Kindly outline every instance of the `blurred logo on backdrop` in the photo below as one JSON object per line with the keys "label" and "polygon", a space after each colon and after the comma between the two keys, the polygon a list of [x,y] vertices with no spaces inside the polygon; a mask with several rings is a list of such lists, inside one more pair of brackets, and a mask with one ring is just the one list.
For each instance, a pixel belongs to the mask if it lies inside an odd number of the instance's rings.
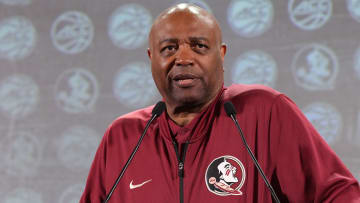
{"label": "blurred logo on backdrop", "polygon": [[334,89],[337,76],[339,70],[337,57],[333,51],[327,47],[319,44],[311,44],[300,49],[295,55],[292,65],[292,71],[295,78],[296,83],[300,86],[307,90],[313,91],[316,90],[327,90]]}
{"label": "blurred logo on backdrop", "polygon": [[292,23],[301,29],[309,31],[317,29],[321,27],[330,19],[332,12],[332,0],[290,0],[288,4],[288,10]]}
{"label": "blurred logo on backdrop", "polygon": [[63,165],[65,167],[73,171],[77,171],[88,170],[94,157],[95,152],[100,142],[100,137],[98,133],[92,129],[86,126],[74,126],[69,128],[63,132],[61,136],[57,139],[55,144],[57,151],[57,156]]}
{"label": "blurred logo on backdrop", "polygon": [[146,42],[152,23],[152,17],[150,12],[145,8],[141,5],[137,4],[127,4],[122,6],[115,10],[109,20],[108,33],[113,43],[120,48],[127,49],[135,49],[141,46]]}
{"label": "blurred logo on backdrop", "polygon": [[79,200],[81,196],[84,189],[84,184],[73,184],[75,185],[70,185],[61,195],[59,201],[59,203],[79,203]]}
{"label": "blurred logo on backdrop", "polygon": [[57,80],[55,86],[55,92],[56,104],[67,113],[74,113],[93,112],[99,93],[99,86],[94,74],[87,70],[82,68],[77,68],[75,69],[68,70],[61,74]]}
{"label": "blurred logo on backdrop", "polygon": [[19,5],[22,6],[29,5],[31,2],[31,0],[0,0],[0,3],[2,3],[6,5],[13,6]]}
{"label": "blurred logo on backdrop", "polygon": [[22,75],[18,74],[19,75],[12,75],[8,77],[1,81],[0,86],[0,110],[5,113],[8,117],[12,119],[16,119],[23,118],[34,111],[39,99],[39,87],[30,77],[26,75]]}
{"label": "blurred logo on backdrop", "polygon": [[77,11],[69,11],[62,14],[58,17],[56,19],[52,25],[51,30],[51,36],[53,44],[57,49],[63,53],[68,54],[77,54],[83,51],[89,47],[92,42],[94,34],[94,27],[89,17],[85,14],[81,12]]}
{"label": "blurred logo on backdrop", "polygon": [[268,54],[262,51],[258,50],[253,50],[255,51],[250,51],[243,54],[236,59],[232,71],[232,83],[253,84],[261,84],[273,87],[275,86],[277,75],[277,66],[275,60]]}
{"label": "blurred logo on backdrop", "polygon": [[359,80],[360,78],[360,47],[359,47],[356,52],[354,58],[354,69],[356,74]]}
{"label": "blurred logo on backdrop", "polygon": [[360,0],[347,0],[347,8],[350,14],[353,18],[354,19],[359,22],[360,22]]}
{"label": "blurred logo on backdrop", "polygon": [[307,106],[303,109],[303,111],[308,120],[312,123],[321,136],[325,139],[328,144],[332,145],[336,143],[340,136],[343,124],[342,118],[340,113],[335,107],[330,104],[326,103],[318,102],[317,103],[313,103]]}
{"label": "blurred logo on backdrop", "polygon": [[36,175],[39,171],[39,166],[42,160],[42,156],[43,146],[41,142],[39,137],[35,135],[28,130],[18,131],[12,135],[4,138],[1,142],[0,157],[1,163],[0,168],[7,174],[16,177],[30,177]]}
{"label": "blurred logo on backdrop", "polygon": [[42,196],[41,194],[33,190],[28,188],[24,188],[20,187],[15,189],[9,193],[4,197],[4,203],[26,203],[24,202],[31,203],[43,203]]}
{"label": "blurred logo on backdrop", "polygon": [[271,0],[232,0],[228,7],[227,15],[227,19],[230,26],[233,31],[239,35],[243,37],[254,37],[258,36],[262,34],[269,29],[272,23],[274,12],[273,6]]}
{"label": "blurred logo on backdrop", "polygon": [[24,17],[20,16],[14,16],[16,17],[7,18],[0,21],[0,58],[4,58],[13,61],[19,60],[29,56],[33,49],[36,43],[37,35],[36,31],[34,27],[30,21]]}
{"label": "blurred logo on backdrop", "polygon": [[113,90],[115,98],[121,103],[129,108],[137,108],[144,107],[153,103],[154,103],[159,96],[157,89],[154,82],[152,78],[151,69],[148,64],[141,62],[135,62],[126,65],[119,70],[115,77],[113,85]]}
{"label": "blurred logo on backdrop", "polygon": [[175,4],[184,3],[190,3],[198,6],[206,10],[211,13],[212,11],[211,9],[205,1],[201,0],[177,0]]}

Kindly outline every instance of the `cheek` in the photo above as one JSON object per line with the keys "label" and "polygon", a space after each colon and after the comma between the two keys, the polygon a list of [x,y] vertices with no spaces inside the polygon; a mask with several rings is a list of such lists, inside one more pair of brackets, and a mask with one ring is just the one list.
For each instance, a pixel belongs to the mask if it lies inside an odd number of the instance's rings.
{"label": "cheek", "polygon": [[215,61],[214,64],[216,64],[215,68],[216,76],[217,78],[223,80],[223,76],[224,72],[223,63],[221,59],[222,58],[217,58],[219,59]]}
{"label": "cheek", "polygon": [[221,81],[223,80],[223,76],[224,72],[223,70],[222,63],[220,63],[216,60],[213,60],[211,64],[210,62],[208,65],[209,68],[205,71],[208,73],[206,73],[211,81],[217,83],[217,81]]}
{"label": "cheek", "polygon": [[166,72],[167,68],[169,63],[168,60],[166,60],[160,57],[157,57],[152,60],[152,66],[154,70],[158,73],[162,72],[162,73]]}
{"label": "cheek", "polygon": [[153,63],[152,66],[152,75],[157,87],[160,88],[164,88],[166,85],[167,76],[166,69],[161,66],[161,64],[157,63]]}
{"label": "cheek", "polygon": [[220,69],[222,69],[223,63],[221,57],[218,53],[214,53],[210,55],[205,58],[204,58],[203,62],[207,64],[210,70],[211,68],[212,70],[212,71],[216,72]]}

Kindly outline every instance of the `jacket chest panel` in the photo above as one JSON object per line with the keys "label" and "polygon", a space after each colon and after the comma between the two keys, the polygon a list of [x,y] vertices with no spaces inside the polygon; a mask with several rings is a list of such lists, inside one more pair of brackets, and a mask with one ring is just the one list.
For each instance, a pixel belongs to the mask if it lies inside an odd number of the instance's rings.
{"label": "jacket chest panel", "polygon": [[[224,146],[214,143],[210,140],[189,144],[184,161],[183,196],[185,202],[216,202],[220,201],[231,202],[242,202],[245,194],[243,190],[246,186],[246,178],[248,167],[246,163],[247,159],[244,150],[237,149],[239,147]],[[133,162],[130,166],[124,178],[124,193],[128,193],[131,202],[179,202],[179,184],[180,178],[178,174],[178,162],[174,147],[169,143],[164,144],[162,143],[153,148],[148,145],[139,152]],[[136,189],[130,189],[130,183],[134,184]]]}

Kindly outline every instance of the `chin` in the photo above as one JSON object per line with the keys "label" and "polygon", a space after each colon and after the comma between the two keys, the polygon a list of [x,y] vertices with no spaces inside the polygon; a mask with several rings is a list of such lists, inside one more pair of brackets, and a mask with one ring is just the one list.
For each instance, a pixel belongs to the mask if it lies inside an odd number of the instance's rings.
{"label": "chin", "polygon": [[187,105],[185,106],[201,103],[201,98],[199,97],[195,97],[182,95],[178,95],[174,94],[176,95],[171,95],[168,97],[169,101],[177,106],[182,106]]}
{"label": "chin", "polygon": [[203,88],[191,88],[187,89],[173,89],[173,90],[169,95],[171,100],[176,104],[180,106],[196,107],[206,103],[211,99],[209,93]]}
{"label": "chin", "polygon": [[177,99],[177,103],[192,105],[194,105],[202,103],[202,102],[200,98],[189,97],[185,97],[183,98],[179,98]]}

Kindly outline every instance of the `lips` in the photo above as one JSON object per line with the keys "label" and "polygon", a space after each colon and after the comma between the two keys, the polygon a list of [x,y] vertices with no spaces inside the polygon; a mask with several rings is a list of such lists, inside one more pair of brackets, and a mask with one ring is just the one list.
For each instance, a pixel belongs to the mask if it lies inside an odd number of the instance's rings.
{"label": "lips", "polygon": [[176,75],[172,78],[172,79],[176,81],[190,79],[194,79],[197,77],[191,74],[178,74]]}
{"label": "lips", "polygon": [[197,81],[198,77],[192,74],[176,74],[176,75],[172,77],[172,79],[176,85],[177,86],[182,88],[187,87],[193,86],[196,81]]}

